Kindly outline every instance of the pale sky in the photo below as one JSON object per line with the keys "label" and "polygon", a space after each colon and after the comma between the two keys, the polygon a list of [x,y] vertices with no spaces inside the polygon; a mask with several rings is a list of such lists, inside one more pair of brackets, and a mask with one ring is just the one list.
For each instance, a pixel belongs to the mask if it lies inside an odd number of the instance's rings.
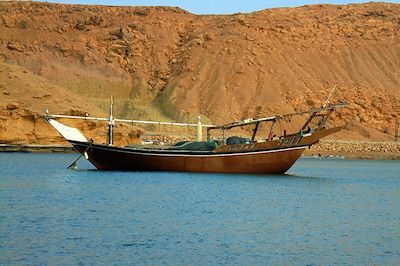
{"label": "pale sky", "polygon": [[[109,0],[105,1],[97,0],[55,0],[47,2],[78,4],[95,4],[99,5],[126,6],[170,6],[179,7],[195,14],[219,14],[244,13],[256,11],[268,8],[279,7],[289,7],[300,6],[310,4],[320,4],[324,3],[331,4],[345,4],[354,3],[377,2],[383,2],[381,1],[375,1],[367,0],[369,1],[355,0],[350,1],[342,0],[332,0],[328,1],[322,0],[296,0],[288,1],[290,0],[280,1],[272,0],[268,1],[262,0],[218,0],[220,1],[212,0],[124,0]],[[390,1],[384,1],[399,4],[400,0],[394,0]]]}

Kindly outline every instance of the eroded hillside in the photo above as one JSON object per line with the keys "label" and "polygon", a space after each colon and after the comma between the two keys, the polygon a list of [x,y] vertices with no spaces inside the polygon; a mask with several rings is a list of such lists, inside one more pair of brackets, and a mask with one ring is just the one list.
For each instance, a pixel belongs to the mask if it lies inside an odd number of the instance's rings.
{"label": "eroded hillside", "polygon": [[[49,108],[50,113],[83,116],[87,115],[100,116],[107,116],[98,107],[75,95],[66,89],[48,82],[46,79],[33,74],[21,67],[0,62],[0,137],[1,143],[26,144],[36,144],[67,143],[64,139],[56,133],[54,129],[40,116],[46,112],[45,108]],[[107,124],[103,122],[73,120],[75,121],[63,121],[65,123],[83,130],[88,138],[92,138],[101,143],[107,142]],[[115,142],[122,145],[138,142],[142,132],[140,129],[124,124],[118,124],[115,131],[116,136]]]}
{"label": "eroded hillside", "polygon": [[[0,3],[0,57],[3,62],[19,65],[76,96],[69,105],[74,106],[77,98],[92,103],[81,110],[93,113],[96,107],[106,112],[110,94],[116,98],[116,111],[118,116],[162,120],[192,121],[200,113],[206,122],[223,123],[250,117],[297,111],[322,104],[333,86],[338,85],[332,100],[347,100],[350,107],[334,118],[337,123],[349,122],[348,128],[337,136],[350,139],[372,139],[387,140],[393,138],[395,120],[400,111],[400,5],[380,3],[341,6],[327,5],[317,5],[294,8],[271,9],[248,14],[205,16],[194,15],[178,8],[156,7],[122,7],[67,5],[43,3]],[[3,109],[7,109],[7,98],[2,96]],[[21,97],[19,104],[28,103],[28,99]]]}

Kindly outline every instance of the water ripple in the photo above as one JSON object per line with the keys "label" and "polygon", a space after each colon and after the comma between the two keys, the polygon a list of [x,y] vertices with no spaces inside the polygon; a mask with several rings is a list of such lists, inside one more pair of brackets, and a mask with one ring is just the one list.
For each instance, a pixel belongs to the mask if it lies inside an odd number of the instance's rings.
{"label": "water ripple", "polygon": [[66,164],[74,159],[76,155],[54,154],[0,154],[0,265],[50,264],[59,265],[122,265],[214,265],[218,264],[241,265],[336,265],[398,265],[400,258],[400,193],[400,163],[395,161],[301,160],[285,175],[256,175],[204,174],[149,172],[104,172],[93,170],[87,162],[81,162],[77,171],[65,170]]}

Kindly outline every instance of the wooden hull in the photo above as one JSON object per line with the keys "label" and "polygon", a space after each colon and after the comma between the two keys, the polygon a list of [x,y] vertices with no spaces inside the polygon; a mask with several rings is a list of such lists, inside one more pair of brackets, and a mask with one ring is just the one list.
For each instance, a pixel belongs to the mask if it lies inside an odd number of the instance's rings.
{"label": "wooden hull", "polygon": [[[109,118],[76,117],[80,119],[109,121],[109,145],[95,144],[87,139],[78,129],[65,125],[55,120],[54,117],[65,118],[77,118],[72,116],[60,115],[44,115],[45,120],[50,124],[98,169],[103,170],[163,171],[200,172],[283,174],[292,166],[301,155],[304,149],[318,142],[321,138],[339,131],[342,127],[326,128],[326,121],[335,109],[346,106],[346,102],[332,105],[327,103],[322,107],[304,112],[254,119],[248,119],[219,126],[207,125],[207,139],[210,139],[210,130],[217,129],[224,131],[247,125],[255,125],[251,139],[245,139],[233,136],[226,139],[207,142],[195,142],[174,146],[166,146],[155,148],[147,148],[138,146],[122,147],[112,146],[113,140],[112,128],[115,121],[121,122],[166,124],[168,122],[140,121],[132,120],[114,119],[112,115],[112,103]],[[273,126],[281,120],[290,119],[295,115],[303,115],[310,114],[308,119],[298,132],[287,135],[285,130],[283,135],[273,135]],[[272,122],[268,138],[257,139],[256,136],[260,123]],[[201,126],[200,119],[197,125],[199,138],[201,136]],[[170,123],[176,125],[193,126],[192,124]],[[74,161],[71,166],[75,165]]]}
{"label": "wooden hull", "polygon": [[275,174],[283,174],[295,163],[307,146],[301,146],[259,151],[233,152],[228,153],[196,152],[183,151],[183,152],[126,148],[95,144],[91,145],[88,149],[90,142],[83,142],[71,141],[71,143],[79,152],[83,153],[87,150],[88,159],[97,169],[106,170],[156,171],[204,172],[227,173],[252,173]]}

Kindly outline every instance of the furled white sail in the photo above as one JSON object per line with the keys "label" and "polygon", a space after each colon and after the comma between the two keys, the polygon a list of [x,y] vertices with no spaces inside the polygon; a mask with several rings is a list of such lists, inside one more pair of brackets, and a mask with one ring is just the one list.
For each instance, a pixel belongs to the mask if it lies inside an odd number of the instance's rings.
{"label": "furled white sail", "polygon": [[86,142],[88,141],[85,137],[78,129],[71,127],[65,125],[53,119],[49,118],[47,120],[49,124],[51,124],[63,137],[69,141],[75,141]]}

